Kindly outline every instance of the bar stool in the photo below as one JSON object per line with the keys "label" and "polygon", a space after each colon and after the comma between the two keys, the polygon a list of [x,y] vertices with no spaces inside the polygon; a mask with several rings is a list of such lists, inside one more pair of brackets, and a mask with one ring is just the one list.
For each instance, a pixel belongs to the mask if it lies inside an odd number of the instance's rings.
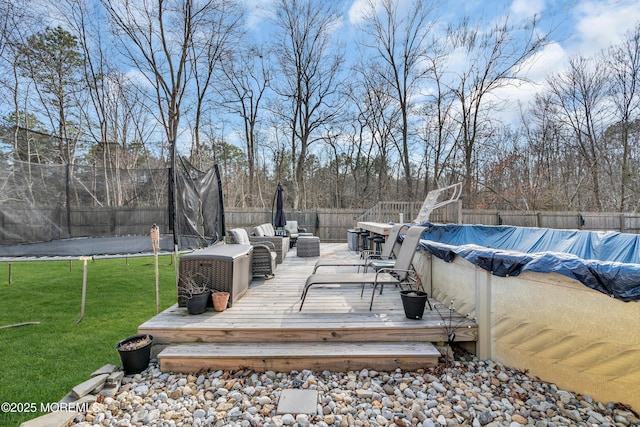
{"label": "bar stool", "polygon": [[362,229],[359,233],[360,241],[360,257],[364,259],[364,252],[369,250],[368,249],[368,236],[370,235],[369,231],[363,230]]}
{"label": "bar stool", "polygon": [[381,254],[382,252],[382,246],[385,242],[385,238],[384,237],[380,235],[376,235],[375,237],[374,235],[373,241],[375,249],[375,253],[377,254]]}
{"label": "bar stool", "polygon": [[367,238],[368,245],[367,247],[370,253],[374,250],[374,242],[375,236],[371,235],[370,234]]}

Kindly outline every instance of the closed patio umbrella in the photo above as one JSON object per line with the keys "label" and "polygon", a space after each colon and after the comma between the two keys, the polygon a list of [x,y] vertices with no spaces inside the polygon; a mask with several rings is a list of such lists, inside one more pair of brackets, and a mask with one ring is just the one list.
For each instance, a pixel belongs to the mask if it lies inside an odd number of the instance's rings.
{"label": "closed patio umbrella", "polygon": [[275,228],[284,228],[286,224],[286,218],[285,213],[283,209],[284,202],[283,193],[283,188],[281,184],[282,183],[278,183],[277,189],[274,198],[275,198],[276,210],[275,216],[273,220],[273,224]]}

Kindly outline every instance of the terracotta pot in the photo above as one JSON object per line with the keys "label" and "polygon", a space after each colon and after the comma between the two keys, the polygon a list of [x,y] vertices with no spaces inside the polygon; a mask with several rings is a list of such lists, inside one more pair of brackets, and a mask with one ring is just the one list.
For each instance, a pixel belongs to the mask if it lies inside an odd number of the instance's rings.
{"label": "terracotta pot", "polygon": [[224,311],[227,307],[229,299],[230,294],[227,292],[213,292],[212,295],[213,306],[215,311],[220,312]]}

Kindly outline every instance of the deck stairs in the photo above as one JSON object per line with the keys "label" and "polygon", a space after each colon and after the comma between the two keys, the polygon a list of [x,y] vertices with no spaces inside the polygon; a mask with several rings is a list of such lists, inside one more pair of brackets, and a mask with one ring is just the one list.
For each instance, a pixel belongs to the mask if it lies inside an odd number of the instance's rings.
{"label": "deck stairs", "polygon": [[326,342],[308,343],[303,346],[297,343],[278,342],[274,343],[257,342],[253,343],[199,343],[177,344],[168,347],[160,353],[159,357],[163,371],[180,372],[195,372],[212,369],[266,371],[285,372],[308,369],[319,372],[326,370],[342,372],[366,368],[382,371],[391,371],[397,368],[413,370],[437,365],[440,352],[430,343],[356,343]]}
{"label": "deck stairs", "polygon": [[[305,278],[312,272],[316,258],[296,257],[295,249],[290,251],[284,263],[279,265],[274,278],[267,280],[254,280],[248,292],[228,309],[219,313],[210,309],[202,315],[188,315],[185,308],[173,306],[138,327],[138,333],[148,333],[154,336],[154,349],[163,371],[180,372],[196,372],[206,370],[242,370],[287,372],[301,369],[347,371],[365,368],[389,372],[397,368],[413,370],[437,365],[440,353],[433,343],[446,342],[449,330],[442,325],[442,317],[427,308],[422,320],[406,319],[397,293],[391,288],[376,296],[373,310],[369,311],[369,294],[361,298],[359,289],[329,286],[311,291],[302,312],[298,311],[301,293]],[[331,243],[321,245],[321,254],[325,257],[358,256],[348,250],[346,243]],[[460,340],[476,341],[477,324],[470,322],[457,334]]]}

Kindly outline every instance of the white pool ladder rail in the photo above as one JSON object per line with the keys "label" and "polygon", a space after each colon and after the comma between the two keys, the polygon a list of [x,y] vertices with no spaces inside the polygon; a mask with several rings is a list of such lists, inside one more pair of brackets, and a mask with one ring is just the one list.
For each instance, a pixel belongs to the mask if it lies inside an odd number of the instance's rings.
{"label": "white pool ladder rail", "polygon": [[[414,224],[422,224],[429,221],[431,212],[436,209],[459,200],[462,192],[462,182],[460,182],[455,184],[433,190],[428,193],[416,219],[412,220]],[[449,197],[439,202],[438,199],[442,194],[450,191]]]}

